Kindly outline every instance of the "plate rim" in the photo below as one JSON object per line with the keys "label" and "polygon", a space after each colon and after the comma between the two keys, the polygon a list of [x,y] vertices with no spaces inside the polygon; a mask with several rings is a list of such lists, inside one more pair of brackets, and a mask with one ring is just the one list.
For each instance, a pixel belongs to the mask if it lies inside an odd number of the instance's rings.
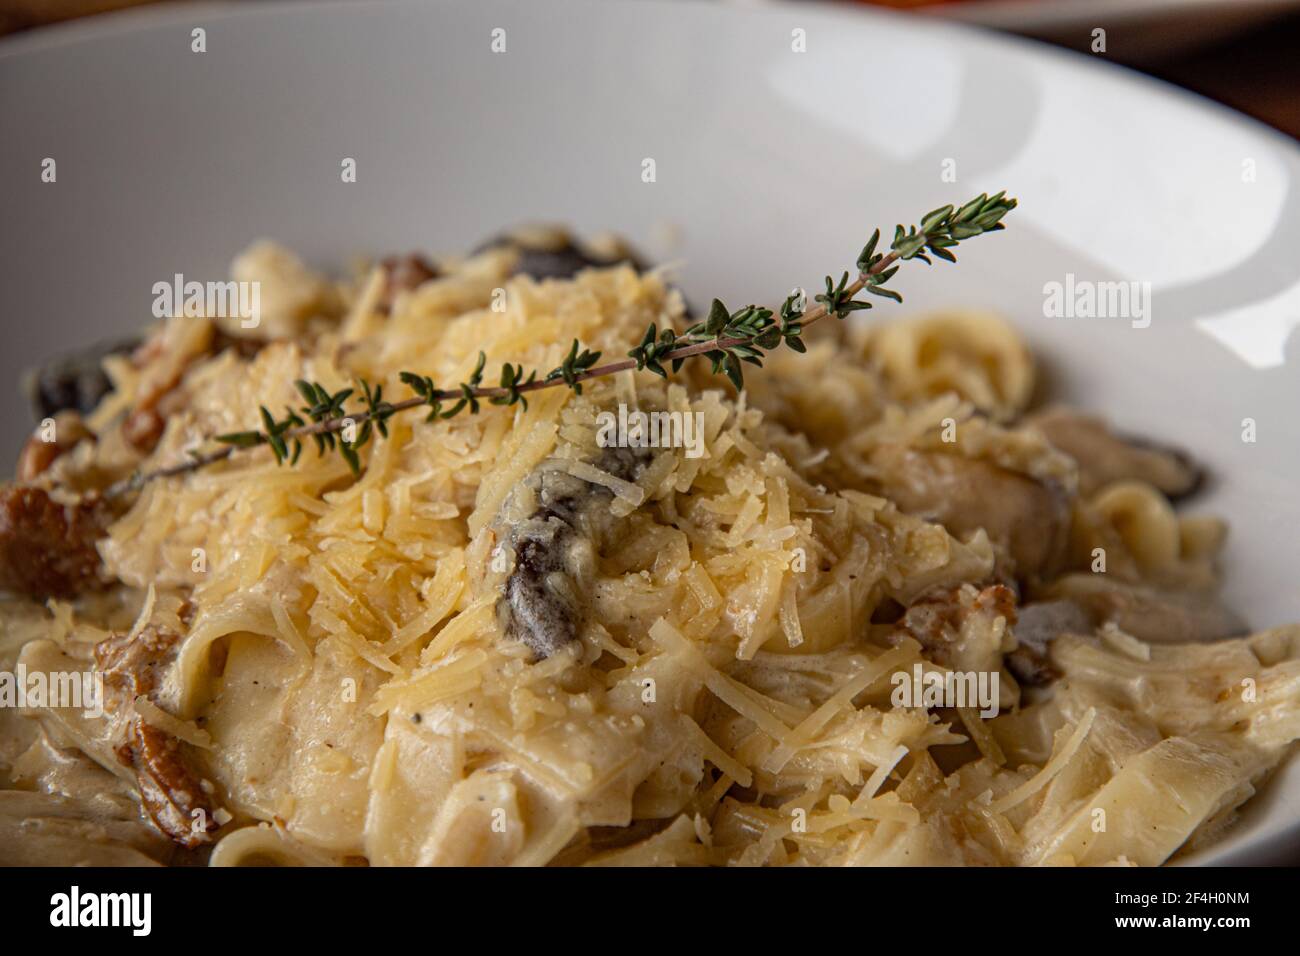
{"label": "plate rim", "polygon": [[[704,8],[721,17],[765,16],[796,11],[832,21],[886,21],[915,31],[954,38],[958,42],[1007,51],[1057,70],[1098,70],[1148,91],[1157,99],[1198,107],[1205,118],[1235,126],[1245,134],[1253,134],[1300,165],[1300,140],[1218,101],[1122,63],[956,19],[934,16],[919,16],[891,9],[816,2],[797,4],[781,2],[742,7],[726,4],[704,6],[675,0],[602,0],[602,6],[657,8],[667,13],[695,16]],[[419,10],[435,17],[441,8],[459,5],[448,0],[436,4],[414,0],[389,0],[381,8],[371,0],[318,0],[242,5],[204,0],[190,4],[136,7],[60,23],[0,38],[0,69],[21,69],[23,60],[58,54],[85,43],[103,42],[187,23],[198,26],[197,20],[242,21],[265,17],[311,18],[330,11],[343,15],[374,14],[383,9]],[[1167,861],[1173,865],[1266,865],[1285,847],[1300,849],[1300,817],[1298,813],[1275,834],[1263,834],[1255,841],[1216,854],[1215,843],[1188,853],[1187,858]],[[1300,760],[1300,744],[1295,745],[1271,776]],[[591,6],[591,0],[549,0],[553,4],[576,8]],[[527,6],[517,0],[498,0],[505,5]]]}

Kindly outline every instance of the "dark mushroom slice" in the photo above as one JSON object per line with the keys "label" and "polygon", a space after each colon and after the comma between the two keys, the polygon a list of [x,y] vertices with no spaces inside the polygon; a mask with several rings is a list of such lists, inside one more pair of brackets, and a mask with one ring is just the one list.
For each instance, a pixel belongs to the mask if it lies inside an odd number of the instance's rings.
{"label": "dark mushroom slice", "polygon": [[1029,603],[1021,607],[1013,629],[1018,646],[1004,657],[1008,669],[1022,685],[1043,686],[1061,676],[1050,660],[1050,643],[1063,633],[1092,634],[1095,621],[1090,611],[1068,599]]}
{"label": "dark mushroom slice", "polygon": [[1076,573],[1067,575],[1052,583],[1042,596],[1067,600],[1083,609],[1098,625],[1112,622],[1123,631],[1149,643],[1179,643],[1206,642],[1244,635],[1248,631],[1245,622],[1211,595],[1196,592],[1170,590],[1126,582],[1101,574]]}
{"label": "dark mushroom slice", "polygon": [[210,353],[215,356],[229,349],[234,351],[239,358],[249,360],[255,358],[262,348],[268,344],[268,340],[260,337],[244,334],[235,335],[219,327],[214,330]]}
{"label": "dark mushroom slice", "polygon": [[526,274],[538,280],[571,278],[583,269],[609,267],[625,261],[631,264],[639,271],[645,271],[648,267],[632,250],[620,242],[612,240],[602,244],[578,244],[567,230],[557,226],[526,226],[517,228],[486,241],[473,249],[473,255],[493,249],[506,249],[517,253],[512,272]]}
{"label": "dark mushroom slice", "polygon": [[1061,487],[989,462],[947,453],[920,451],[895,445],[879,447],[870,459],[879,493],[895,503],[902,511],[943,525],[952,535],[963,538],[983,527],[992,541],[1004,551],[1011,565],[1005,570],[1020,580],[1045,580],[1061,567],[1067,548],[1071,514],[1069,498]]}
{"label": "dark mushroom slice", "polygon": [[94,410],[104,396],[112,389],[112,385],[102,366],[103,360],[110,356],[131,354],[139,345],[141,341],[137,338],[98,344],[89,348],[57,356],[24,376],[23,388],[37,421],[53,417],[60,411],[71,410],[87,415]]}
{"label": "dark mushroom slice", "polygon": [[[506,537],[515,557],[514,567],[506,579],[503,597],[497,602],[497,615],[505,633],[530,648],[535,660],[545,659],[577,639],[582,619],[582,582],[590,581],[601,547],[612,539],[621,520],[611,513],[612,491],[569,474],[561,460],[547,460],[522,482],[536,497],[538,507],[532,514],[511,526]],[[595,466],[625,480],[633,480],[645,466],[646,458],[640,449],[608,448],[599,458]]]}
{"label": "dark mushroom slice", "polygon": [[1138,480],[1154,486],[1173,501],[1193,495],[1204,483],[1204,472],[1184,452],[1112,433],[1103,420],[1063,408],[1049,408],[1028,418],[1025,424],[1036,429],[1056,448],[1074,458],[1078,465],[1080,493],[1089,495],[1115,481]]}
{"label": "dark mushroom slice", "polygon": [[515,565],[505,584],[504,598],[498,602],[497,609],[507,634],[529,647],[536,659],[545,659],[577,638],[579,610],[568,572],[580,544],[577,530],[553,508],[543,508],[514,529],[510,537],[515,554]]}

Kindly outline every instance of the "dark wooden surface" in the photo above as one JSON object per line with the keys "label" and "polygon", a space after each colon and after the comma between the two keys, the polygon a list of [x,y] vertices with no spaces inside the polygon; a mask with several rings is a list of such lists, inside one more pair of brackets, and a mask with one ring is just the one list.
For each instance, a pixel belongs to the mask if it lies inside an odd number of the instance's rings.
{"label": "dark wooden surface", "polygon": [[[1240,33],[1230,34],[1221,40],[1163,56],[1156,54],[1127,65],[1206,96],[1262,121],[1296,138],[1300,138],[1300,13],[1293,12]],[[1123,44],[1115,44],[1108,58],[1123,62]]]}

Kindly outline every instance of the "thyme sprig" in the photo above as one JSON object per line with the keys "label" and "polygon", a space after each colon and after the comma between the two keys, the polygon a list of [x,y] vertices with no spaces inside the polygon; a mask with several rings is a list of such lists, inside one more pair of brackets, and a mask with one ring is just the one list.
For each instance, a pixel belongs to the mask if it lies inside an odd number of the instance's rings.
{"label": "thyme sprig", "polygon": [[[592,352],[584,348],[579,353],[579,342],[574,338],[569,352],[559,367],[550,371],[542,382],[533,387],[539,388],[561,380],[579,395],[583,392],[581,382],[587,377],[591,377],[589,371],[602,354],[600,351]],[[649,331],[652,339],[654,326],[652,322]],[[532,386],[532,378],[527,385]]]}
{"label": "thyme sprig", "polygon": [[[191,452],[189,460],[127,478],[105,490],[107,498],[134,491],[155,480],[184,474],[231,457],[236,451],[268,444],[278,463],[299,461],[305,438],[311,438],[319,455],[338,450],[356,476],[361,472],[360,451],[376,433],[388,437],[387,423],[393,415],[413,408],[428,408],[426,422],[450,419],[461,413],[478,414],[482,398],[498,406],[527,405],[527,393],[562,385],[581,395],[583,382],[634,368],[667,377],[666,363],[675,374],[689,358],[702,355],[710,361],[713,374],[724,374],[738,390],[744,388],[743,365],[762,367],[763,357],[783,344],[797,352],[805,352],[804,329],[830,314],[839,319],[872,307],[872,302],[856,298],[862,292],[901,303],[902,295],[887,286],[905,260],[919,259],[929,265],[932,257],[955,263],[952,249],[964,240],[1003,229],[1002,220],[1018,203],[1001,192],[989,196],[983,193],[961,206],[945,205],[927,213],[916,226],[897,225],[888,252],[877,252],[882,232],[875,230],[856,260],[856,278],[846,270],[837,281],[828,274],[810,309],[802,290],[794,290],[777,311],[751,304],[734,311],[714,298],[706,318],[680,333],[650,321],[638,345],[628,351],[625,359],[597,366],[602,353],[586,349],[575,338],[560,365],[543,374],[506,361],[501,367],[498,386],[482,385],[487,356],[481,351],[471,376],[451,389],[439,389],[431,377],[410,371],[401,372],[398,379],[414,394],[395,403],[383,399],[383,387],[359,378],[356,385],[333,393],[319,382],[298,381],[294,384],[306,404],[278,418],[266,407],[259,408],[262,428],[214,436],[224,447],[205,453]],[[349,411],[345,403],[355,395],[362,405]]]}

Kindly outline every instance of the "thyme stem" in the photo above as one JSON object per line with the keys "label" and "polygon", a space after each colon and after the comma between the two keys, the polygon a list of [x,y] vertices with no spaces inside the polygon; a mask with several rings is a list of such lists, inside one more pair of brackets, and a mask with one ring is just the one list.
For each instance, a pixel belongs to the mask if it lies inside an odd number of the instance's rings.
{"label": "thyme stem", "polygon": [[[741,361],[761,367],[762,355],[784,342],[802,353],[802,330],[832,313],[840,318],[872,304],[854,298],[860,291],[901,302],[901,295],[884,285],[898,269],[895,263],[916,258],[931,263],[926,253],[950,262],[956,261],[950,250],[962,240],[1004,228],[1000,221],[1017,203],[1000,192],[991,198],[982,194],[961,207],[943,206],[922,217],[920,228],[897,226],[889,253],[876,253],[879,230],[871,237],[858,259],[856,277],[850,284],[847,271],[837,285],[828,275],[825,294],[816,296],[819,304],[805,311],[802,299],[791,296],[780,311],[782,323],[775,322],[772,311],[751,306],[732,314],[716,299],[707,319],[680,336],[671,328],[659,333],[652,322],[642,342],[626,359],[596,366],[600,352],[580,351],[576,340],[562,365],[541,378],[534,372],[525,381],[523,366],[504,365],[499,386],[481,385],[485,357],[482,352],[470,380],[452,389],[437,389],[430,378],[404,371],[400,377],[417,395],[393,403],[382,400],[382,389],[361,381],[364,410],[346,411],[343,403],[355,392],[351,388],[332,394],[318,383],[300,381],[295,384],[308,403],[300,409],[310,422],[290,408],[286,418],[277,421],[265,407],[261,409],[264,430],[214,436],[223,448],[201,454],[192,452],[188,460],[130,476],[109,486],[102,494],[108,499],[135,492],[155,480],[182,475],[230,458],[238,450],[269,444],[278,461],[297,461],[305,437],[314,440],[320,453],[337,446],[355,473],[359,473],[358,449],[370,438],[372,427],[386,436],[386,420],[395,414],[423,406],[431,409],[427,420],[452,417],[464,409],[478,413],[480,398],[499,405],[528,404],[522,395],[560,385],[581,393],[581,382],[644,367],[666,377],[662,362],[669,361],[675,371],[684,360],[705,354],[713,360],[714,373],[724,372],[739,390],[743,385]],[[442,411],[442,402],[454,402],[450,410]],[[338,436],[350,427],[354,437]]]}
{"label": "thyme stem", "polygon": [[[240,447],[232,444],[212,452],[192,457],[188,460],[148,472],[135,475],[109,486],[103,494],[107,499],[138,490],[151,481],[185,474],[229,458]],[[342,431],[349,422],[358,425],[377,416],[368,411],[298,427],[283,432],[285,439],[301,438]],[[664,359],[682,359],[745,343],[748,339],[729,338],[691,344],[666,353]],[[626,359],[592,368],[574,376],[578,383],[637,368],[635,359]],[[892,252],[845,289],[851,297],[864,287],[867,276],[879,274],[897,259],[897,254]],[[518,393],[527,393],[566,384],[560,379],[541,379],[517,386]],[[510,390],[501,387],[490,386],[471,389],[474,396],[488,399],[507,396]],[[428,401],[421,396],[391,403],[391,411],[400,412],[427,405]],[[823,304],[805,313],[802,324],[805,328],[829,314]],[[446,401],[463,397],[460,390],[439,389],[432,393],[433,398]]]}

